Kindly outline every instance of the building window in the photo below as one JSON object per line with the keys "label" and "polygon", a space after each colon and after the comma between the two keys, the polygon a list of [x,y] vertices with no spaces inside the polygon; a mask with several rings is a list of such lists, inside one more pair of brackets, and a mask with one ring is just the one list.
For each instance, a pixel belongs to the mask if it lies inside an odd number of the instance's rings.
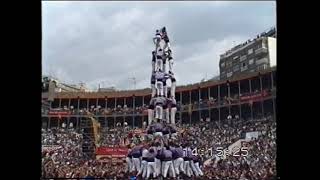
{"label": "building window", "polygon": [[248,68],[247,64],[246,63],[242,63],[241,66],[241,72],[247,70]]}
{"label": "building window", "polygon": [[227,68],[231,66],[232,65],[232,61],[228,61],[227,63],[226,61],[226,66]]}
{"label": "building window", "polygon": [[235,65],[234,67],[233,65],[233,72],[239,71],[239,65]]}
{"label": "building window", "polygon": [[225,62],[223,62],[222,64],[221,62],[221,67],[225,67]]}
{"label": "building window", "polygon": [[257,44],[256,49],[258,49],[262,48],[262,42],[261,44]]}
{"label": "building window", "polygon": [[252,48],[248,50],[248,54],[252,54],[253,53],[253,49]]}
{"label": "building window", "polygon": [[263,41],[262,42],[262,48],[267,48],[267,41],[265,40]]}
{"label": "building window", "polygon": [[239,56],[235,56],[234,58],[233,56],[233,60],[237,59]]}
{"label": "building window", "polygon": [[228,72],[230,73],[227,73],[227,78],[231,77],[233,73],[232,72]]}
{"label": "building window", "polygon": [[249,61],[249,65],[252,65],[254,63],[254,59],[250,59]]}

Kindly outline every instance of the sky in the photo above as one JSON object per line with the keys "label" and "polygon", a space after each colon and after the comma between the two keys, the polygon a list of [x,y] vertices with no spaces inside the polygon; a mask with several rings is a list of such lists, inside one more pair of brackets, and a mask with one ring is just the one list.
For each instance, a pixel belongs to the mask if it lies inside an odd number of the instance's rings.
{"label": "sky", "polygon": [[85,83],[90,89],[97,89],[99,84],[103,87],[114,86],[118,89],[134,89],[134,84],[132,78],[136,77],[136,89],[150,88],[151,64],[151,52],[155,48],[152,40],[156,29],[166,26],[170,40],[174,61],[173,71],[177,80],[177,86],[200,82],[204,78],[208,79],[219,75],[219,56],[234,46],[254,37],[258,34],[276,25],[276,1],[180,1],[173,2],[137,1],[132,2],[124,1],[100,1],[96,2],[66,1],[56,2],[42,1],[42,74],[54,76],[63,82],[71,84]]}

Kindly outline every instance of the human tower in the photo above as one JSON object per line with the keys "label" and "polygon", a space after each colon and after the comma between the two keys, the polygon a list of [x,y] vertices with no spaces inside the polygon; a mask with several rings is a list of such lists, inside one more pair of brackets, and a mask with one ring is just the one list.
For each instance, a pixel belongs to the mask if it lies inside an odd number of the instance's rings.
{"label": "human tower", "polygon": [[[168,34],[165,26],[159,30],[156,30],[155,36],[153,40],[155,48],[152,52],[152,62],[151,83],[151,87],[152,91],[150,103],[148,110],[148,126],[156,122],[159,123],[163,123],[175,125],[175,115],[177,110],[175,97],[176,81],[173,71],[173,63],[172,48],[171,50]],[[171,81],[171,86],[169,87],[167,83]]]}

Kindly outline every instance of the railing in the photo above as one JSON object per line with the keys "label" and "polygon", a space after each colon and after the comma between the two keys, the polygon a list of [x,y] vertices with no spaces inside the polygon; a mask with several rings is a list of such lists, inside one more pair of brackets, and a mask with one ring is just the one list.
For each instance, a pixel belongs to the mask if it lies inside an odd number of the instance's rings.
{"label": "railing", "polygon": [[[260,101],[264,100],[269,99],[276,96],[276,90],[275,89],[271,90],[266,90],[250,93],[241,94],[240,97],[236,95],[231,97],[224,97],[226,98],[221,97],[219,105],[218,100],[203,100],[198,103],[188,104],[181,104],[177,102],[178,112],[183,112],[194,111],[205,110],[227,106],[237,105],[247,103],[250,101]],[[109,110],[103,109],[98,110],[100,111],[92,111],[94,110],[88,111],[95,116],[102,117],[113,117],[134,116],[147,115],[147,107],[143,107],[138,110],[134,110],[129,107],[130,111],[125,112],[122,110],[116,111],[108,109]],[[61,109],[61,115],[57,110],[52,113],[48,113],[43,112],[42,115],[47,116],[57,117],[82,116],[89,116],[85,109],[78,111],[77,110],[67,111]]]}
{"label": "railing", "polygon": [[266,58],[262,58],[258,60],[256,60],[256,65],[259,65],[263,63],[267,63],[268,61],[268,59]]}
{"label": "railing", "polygon": [[248,66],[243,66],[245,67],[241,67],[241,71],[244,71],[248,69]]}
{"label": "railing", "polygon": [[269,50],[265,47],[262,47],[260,48],[256,50],[255,49],[255,53],[256,55],[262,53],[267,53],[268,51]]}
{"label": "railing", "polygon": [[247,56],[245,55],[240,57],[240,62],[241,62],[247,58]]}

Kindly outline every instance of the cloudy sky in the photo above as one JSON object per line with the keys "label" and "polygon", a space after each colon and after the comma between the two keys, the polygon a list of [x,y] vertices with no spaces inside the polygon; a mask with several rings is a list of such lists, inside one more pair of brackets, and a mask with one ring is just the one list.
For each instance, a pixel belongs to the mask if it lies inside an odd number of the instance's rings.
{"label": "cloudy sky", "polygon": [[75,84],[83,82],[92,89],[96,89],[99,83],[104,87],[113,86],[119,89],[133,89],[132,77],[136,77],[136,88],[145,88],[150,86],[151,64],[151,52],[154,48],[152,40],[156,29],[166,26],[170,40],[174,59],[174,72],[176,76],[178,85],[183,85],[198,82],[205,77],[210,78],[219,74],[219,55],[236,45],[245,41],[268,29],[276,24],[276,1],[255,2],[251,1],[211,1],[198,2],[194,1],[162,2],[145,1],[141,2],[112,2],[108,1],[90,2],[70,1],[54,2],[44,1],[42,5],[42,74],[47,75],[52,75],[65,82]]}

